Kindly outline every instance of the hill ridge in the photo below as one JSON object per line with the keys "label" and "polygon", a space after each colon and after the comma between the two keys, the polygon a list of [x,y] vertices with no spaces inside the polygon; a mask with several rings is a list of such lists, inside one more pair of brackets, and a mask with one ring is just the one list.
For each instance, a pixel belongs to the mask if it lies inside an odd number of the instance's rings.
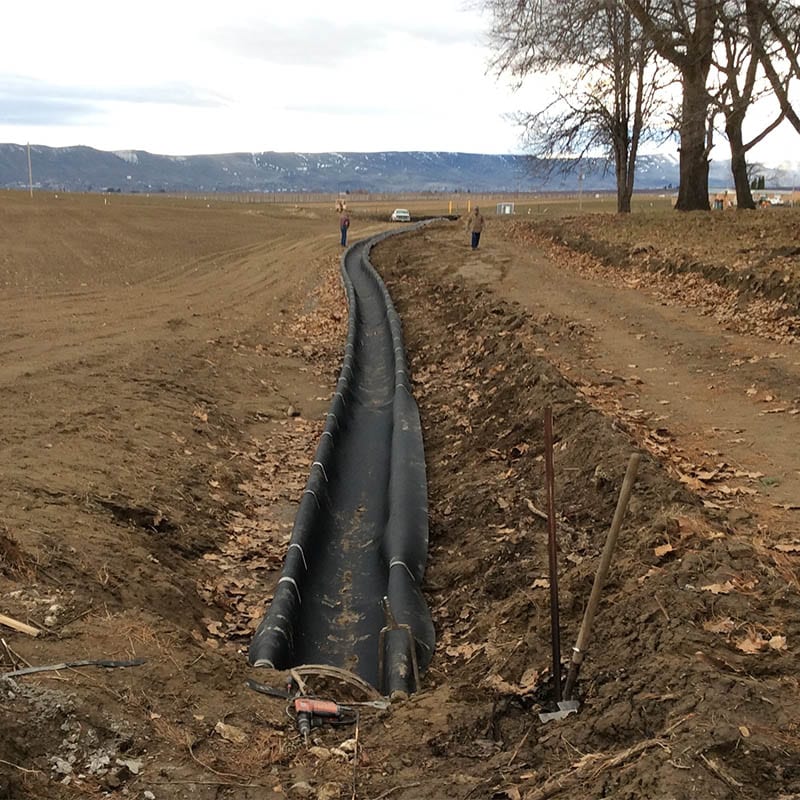
{"label": "hill ridge", "polygon": [[[394,192],[519,192],[546,191],[614,191],[614,173],[601,158],[585,161],[581,180],[576,172],[567,172],[568,160],[544,160],[524,155],[480,154],[443,151],[313,152],[241,152],[201,155],[164,155],[136,149],[105,151],[82,145],[63,147],[30,145],[34,188],[67,191],[171,192]],[[641,156],[637,167],[637,189],[669,190],[678,184],[678,163],[671,155]],[[0,143],[0,187],[10,189],[28,188],[27,145]],[[728,162],[712,162],[710,186],[723,187],[731,184]]]}

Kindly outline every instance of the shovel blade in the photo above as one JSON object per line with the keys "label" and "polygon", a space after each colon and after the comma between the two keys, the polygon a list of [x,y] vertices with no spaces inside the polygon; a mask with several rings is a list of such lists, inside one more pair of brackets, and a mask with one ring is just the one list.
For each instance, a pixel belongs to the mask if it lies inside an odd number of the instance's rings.
{"label": "shovel blade", "polygon": [[576,700],[558,701],[558,711],[541,713],[539,715],[540,721],[545,723],[554,720],[559,720],[563,719],[571,714],[577,713],[579,706],[579,702]]}

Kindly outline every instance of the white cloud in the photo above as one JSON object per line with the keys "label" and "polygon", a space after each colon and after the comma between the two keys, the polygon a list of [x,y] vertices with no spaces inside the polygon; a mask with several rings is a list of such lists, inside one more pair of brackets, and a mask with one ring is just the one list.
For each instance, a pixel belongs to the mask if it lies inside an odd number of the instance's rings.
{"label": "white cloud", "polygon": [[57,146],[84,144],[105,149],[148,149],[156,152],[185,153],[261,150],[462,150],[476,152],[507,152],[518,149],[518,131],[502,114],[515,110],[520,101],[485,72],[489,54],[480,43],[485,22],[476,11],[462,11],[463,0],[408,0],[398,5],[356,0],[344,4],[307,0],[302,3],[266,3],[261,0],[139,2],[122,6],[97,0],[30,0],[4,6],[4,44],[0,51],[0,141],[33,142]]}
{"label": "white cloud", "polygon": [[[57,146],[84,144],[107,150],[141,149],[173,154],[274,150],[282,151],[433,150],[497,153],[521,152],[520,131],[508,117],[512,112],[539,108],[548,80],[531,76],[521,91],[512,93],[505,82],[487,74],[490,53],[483,43],[489,20],[473,8],[465,11],[466,0],[406,0],[393,4],[373,0],[278,2],[259,0],[142,0],[124,6],[103,0],[27,0],[3,5],[4,42],[0,52],[0,142],[35,143]],[[784,159],[798,137],[791,131],[771,138],[753,154],[759,158],[775,153]],[[716,148],[715,157],[725,158],[724,148]]]}

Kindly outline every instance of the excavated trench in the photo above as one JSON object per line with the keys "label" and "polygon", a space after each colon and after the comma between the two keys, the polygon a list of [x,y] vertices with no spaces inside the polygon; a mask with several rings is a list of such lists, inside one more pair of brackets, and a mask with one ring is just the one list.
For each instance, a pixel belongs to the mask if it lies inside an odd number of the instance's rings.
{"label": "excavated trench", "polygon": [[249,657],[251,665],[284,669],[303,664],[326,664],[351,671],[385,693],[415,690],[419,672],[428,667],[436,640],[430,614],[421,591],[428,546],[427,483],[419,413],[410,389],[400,321],[385,285],[368,259],[372,247],[392,233],[385,233],[354,244],[342,257],[342,277],[349,306],[349,323],[343,363],[333,399],[297,513],[282,572],[272,602],[251,643]]}

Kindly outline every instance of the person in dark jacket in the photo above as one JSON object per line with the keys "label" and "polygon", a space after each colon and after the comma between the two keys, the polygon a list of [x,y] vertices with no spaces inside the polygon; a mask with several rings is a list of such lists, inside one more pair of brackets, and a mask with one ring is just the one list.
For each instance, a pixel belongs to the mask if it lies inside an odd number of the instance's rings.
{"label": "person in dark jacket", "polygon": [[481,233],[485,224],[484,216],[480,213],[478,205],[474,209],[467,219],[467,229],[471,234],[471,246],[473,250],[477,250],[480,241]]}
{"label": "person in dark jacket", "polygon": [[341,214],[339,220],[341,235],[341,246],[346,248],[347,242],[347,235],[350,224],[350,217],[348,212],[345,208]]}

